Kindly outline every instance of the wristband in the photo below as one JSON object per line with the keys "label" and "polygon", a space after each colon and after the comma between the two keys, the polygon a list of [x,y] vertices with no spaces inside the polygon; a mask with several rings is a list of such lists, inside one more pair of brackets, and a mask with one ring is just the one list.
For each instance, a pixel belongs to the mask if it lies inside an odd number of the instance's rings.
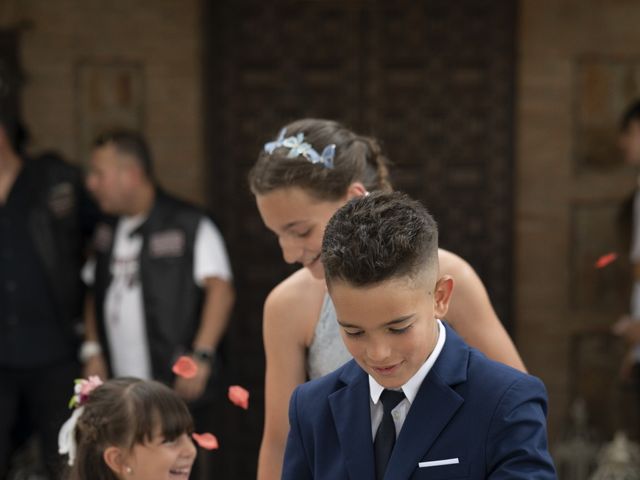
{"label": "wristband", "polygon": [[86,363],[91,357],[101,354],[102,350],[101,346],[98,342],[94,341],[86,341],[82,343],[79,353],[79,359],[82,363]]}
{"label": "wristband", "polygon": [[192,356],[196,359],[205,363],[209,363],[214,359],[215,351],[214,349],[201,348],[197,348],[192,352]]}

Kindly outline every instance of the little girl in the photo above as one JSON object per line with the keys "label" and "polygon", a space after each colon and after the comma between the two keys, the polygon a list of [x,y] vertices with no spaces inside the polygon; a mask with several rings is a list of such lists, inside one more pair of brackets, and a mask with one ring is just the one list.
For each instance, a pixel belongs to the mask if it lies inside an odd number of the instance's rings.
{"label": "little girl", "polygon": [[102,383],[98,377],[91,377],[87,380],[77,381],[75,394],[71,401],[71,406],[76,408],[72,416],[61,429],[59,437],[60,453],[69,455],[69,480],[117,480],[121,479],[142,480],[185,480],[189,478],[191,468],[196,456],[196,449],[190,437],[193,430],[192,419],[186,406],[174,391],[159,382],[127,378],[118,378]]}

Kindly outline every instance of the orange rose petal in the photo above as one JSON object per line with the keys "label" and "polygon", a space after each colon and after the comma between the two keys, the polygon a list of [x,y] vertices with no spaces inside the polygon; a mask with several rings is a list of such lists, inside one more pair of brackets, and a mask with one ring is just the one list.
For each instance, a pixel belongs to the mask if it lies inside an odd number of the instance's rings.
{"label": "orange rose petal", "polygon": [[192,437],[199,446],[205,449],[210,450],[214,450],[219,448],[219,444],[217,438],[213,434],[209,433],[198,434],[193,432]]}
{"label": "orange rose petal", "polygon": [[235,405],[244,409],[247,410],[249,406],[249,392],[244,388],[240,386],[229,386],[228,396],[229,400]]}
{"label": "orange rose petal", "polygon": [[618,258],[618,254],[614,252],[612,252],[602,256],[596,261],[595,266],[595,267],[599,269],[603,268],[612,263]]}
{"label": "orange rose petal", "polygon": [[181,356],[175,363],[172,368],[173,373],[184,378],[190,379],[195,377],[198,371],[198,367],[194,360],[187,356]]}

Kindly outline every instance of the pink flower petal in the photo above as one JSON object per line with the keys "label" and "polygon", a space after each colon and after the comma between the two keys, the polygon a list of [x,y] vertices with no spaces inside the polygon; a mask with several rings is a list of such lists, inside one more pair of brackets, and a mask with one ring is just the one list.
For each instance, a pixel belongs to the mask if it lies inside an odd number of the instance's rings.
{"label": "pink flower petal", "polygon": [[249,392],[244,388],[240,386],[229,386],[228,396],[229,400],[235,405],[244,409],[247,410],[249,405]]}
{"label": "pink flower petal", "polygon": [[595,263],[595,267],[599,269],[603,268],[612,263],[618,258],[618,254],[614,252],[612,252],[601,256]]}
{"label": "pink flower petal", "polygon": [[173,373],[184,378],[190,379],[195,377],[198,371],[198,367],[194,360],[187,356],[180,356],[174,365],[172,369]]}
{"label": "pink flower petal", "polygon": [[192,436],[198,445],[203,448],[209,450],[214,450],[219,448],[219,444],[217,438],[213,434],[209,433],[197,434],[199,433],[193,433]]}

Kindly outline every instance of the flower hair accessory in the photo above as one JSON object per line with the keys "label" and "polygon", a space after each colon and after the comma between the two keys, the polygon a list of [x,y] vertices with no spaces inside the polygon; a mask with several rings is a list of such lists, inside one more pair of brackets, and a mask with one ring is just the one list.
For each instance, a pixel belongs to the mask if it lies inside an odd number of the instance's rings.
{"label": "flower hair accessory", "polygon": [[264,145],[264,151],[270,154],[277,148],[284,147],[291,149],[286,158],[295,158],[301,155],[314,164],[320,163],[326,168],[334,168],[334,161],[336,145],[334,144],[327,145],[320,154],[308,143],[304,141],[304,135],[302,132],[294,136],[285,137],[287,128],[283,128],[279,133],[278,137],[275,141],[269,142]]}
{"label": "flower hair accessory", "polygon": [[59,432],[58,437],[59,453],[62,455],[68,454],[68,464],[71,466],[74,462],[77,448],[75,438],[75,430],[77,422],[84,410],[84,405],[90,394],[97,388],[103,384],[102,380],[97,376],[91,376],[87,379],[75,379],[74,394],[69,403],[69,408],[75,409],[70,418],[64,423]]}

